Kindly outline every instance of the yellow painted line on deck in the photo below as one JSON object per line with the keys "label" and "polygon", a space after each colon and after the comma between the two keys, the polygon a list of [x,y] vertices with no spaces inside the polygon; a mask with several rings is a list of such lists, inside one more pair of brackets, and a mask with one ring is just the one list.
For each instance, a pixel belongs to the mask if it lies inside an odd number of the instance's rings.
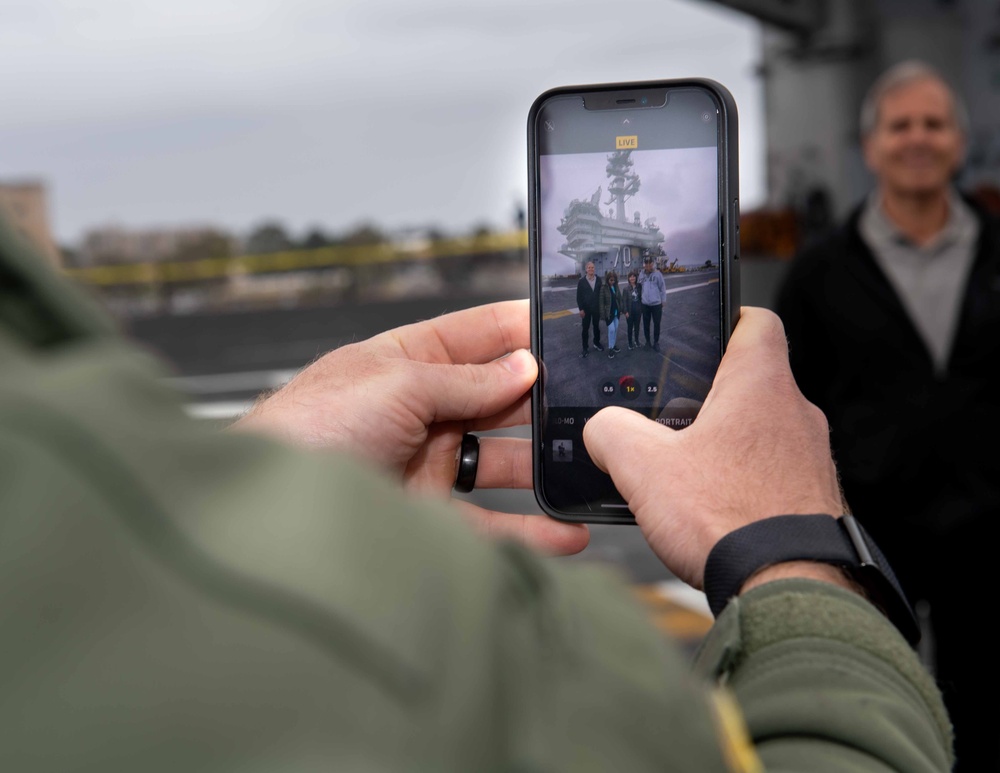
{"label": "yellow painted line on deck", "polygon": [[572,309],[568,309],[566,310],[548,312],[543,314],[543,320],[555,319],[567,316],[578,314],[578,310]]}

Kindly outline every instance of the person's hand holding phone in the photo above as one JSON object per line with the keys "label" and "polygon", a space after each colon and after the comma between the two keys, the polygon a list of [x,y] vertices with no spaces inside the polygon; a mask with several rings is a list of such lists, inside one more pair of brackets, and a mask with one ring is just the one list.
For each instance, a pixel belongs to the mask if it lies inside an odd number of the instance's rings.
{"label": "person's hand holding phone", "polygon": [[[776,515],[828,513],[835,516],[845,512],[835,466],[831,456],[827,420],[820,410],[803,398],[790,371],[783,327],[777,316],[767,310],[744,307],[707,399],[696,421],[684,430],[673,430],[626,409],[610,407],[598,412],[586,425],[583,438],[595,463],[610,474],[655,553],[677,577],[701,589],[706,558],[719,538],[754,521]],[[791,575],[830,579],[837,572],[827,565],[795,568]]]}
{"label": "person's hand holding phone", "polygon": [[[529,391],[537,376],[537,364],[529,352],[529,310],[527,301],[510,301],[476,307],[387,331],[370,339],[334,350],[304,369],[283,388],[262,401],[232,427],[236,430],[262,432],[299,446],[346,453],[369,460],[400,477],[409,488],[448,497],[456,478],[457,452],[464,433],[524,425],[530,420]],[[481,530],[493,536],[514,536],[550,553],[573,553],[583,549],[590,538],[586,527],[532,515],[500,513],[460,501],[459,505]],[[481,439],[476,487],[531,489],[531,447],[528,439],[491,437]]]}

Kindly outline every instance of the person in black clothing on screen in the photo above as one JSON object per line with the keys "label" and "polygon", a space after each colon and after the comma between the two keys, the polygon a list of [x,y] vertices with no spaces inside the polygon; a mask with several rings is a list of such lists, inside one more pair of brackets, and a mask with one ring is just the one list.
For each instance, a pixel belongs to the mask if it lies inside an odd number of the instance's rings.
{"label": "person in black clothing on screen", "polygon": [[589,353],[589,330],[593,328],[594,348],[600,351],[604,350],[600,340],[600,333],[599,298],[602,285],[600,277],[596,276],[594,262],[588,262],[585,267],[585,274],[579,281],[577,287],[577,304],[582,322],[582,357],[587,357]]}

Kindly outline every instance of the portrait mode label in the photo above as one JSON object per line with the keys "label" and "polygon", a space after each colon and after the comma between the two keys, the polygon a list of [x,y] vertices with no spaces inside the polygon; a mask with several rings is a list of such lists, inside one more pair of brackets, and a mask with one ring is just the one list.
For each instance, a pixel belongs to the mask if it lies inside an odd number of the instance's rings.
{"label": "portrait mode label", "polygon": [[638,139],[637,135],[631,135],[627,136],[616,136],[616,149],[623,150],[637,149],[638,145],[637,141]]}

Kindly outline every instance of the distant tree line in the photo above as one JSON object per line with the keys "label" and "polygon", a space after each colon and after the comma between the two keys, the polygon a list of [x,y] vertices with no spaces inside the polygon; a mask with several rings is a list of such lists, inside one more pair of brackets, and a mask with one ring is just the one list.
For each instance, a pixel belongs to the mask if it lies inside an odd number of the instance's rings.
{"label": "distant tree line", "polygon": [[248,254],[262,254],[295,250],[310,250],[333,246],[358,246],[380,244],[387,241],[387,236],[377,225],[365,223],[356,226],[341,235],[334,235],[319,227],[310,228],[301,239],[297,239],[288,232],[284,225],[277,221],[270,220],[262,223],[253,229],[245,240],[243,251]]}

